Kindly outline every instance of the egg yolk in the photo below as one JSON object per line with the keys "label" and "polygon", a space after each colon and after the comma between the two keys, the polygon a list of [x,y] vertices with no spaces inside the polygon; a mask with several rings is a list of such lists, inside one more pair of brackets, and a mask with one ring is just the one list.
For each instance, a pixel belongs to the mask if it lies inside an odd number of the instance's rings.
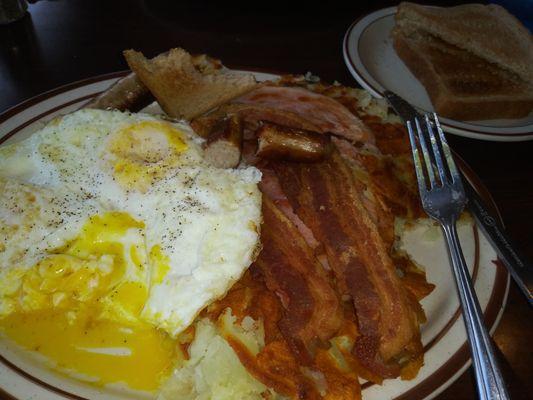
{"label": "egg yolk", "polygon": [[152,285],[159,284],[163,281],[170,268],[169,259],[162,251],[160,245],[156,245],[152,247],[149,255],[151,263],[152,268],[151,275],[151,281]]}
{"label": "egg yolk", "polygon": [[68,374],[99,384],[124,383],[131,388],[146,391],[155,391],[181,357],[179,344],[166,333],[139,318],[148,295],[149,274],[146,251],[143,246],[142,229],[145,225],[125,213],[112,212],[89,218],[78,237],[26,271],[22,277],[18,290],[10,295],[13,306],[10,313],[0,319],[0,331],[25,348],[39,352],[48,358],[56,368]]}
{"label": "egg yolk", "polygon": [[108,145],[108,149],[114,156],[113,167],[113,176],[120,183],[126,187],[136,189],[145,193],[155,181],[164,177],[169,168],[176,166],[179,161],[179,154],[187,150],[187,145],[181,132],[168,123],[156,121],[144,121],[126,127],[114,134]]}

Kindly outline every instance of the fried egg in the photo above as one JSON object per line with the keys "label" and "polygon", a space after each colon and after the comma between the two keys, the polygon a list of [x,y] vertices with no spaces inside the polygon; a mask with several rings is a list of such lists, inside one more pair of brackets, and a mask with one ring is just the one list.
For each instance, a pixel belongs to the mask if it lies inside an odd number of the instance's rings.
{"label": "fried egg", "polygon": [[0,331],[10,339],[47,357],[52,365],[62,371],[99,384],[125,384],[134,389],[154,391],[182,357],[177,337],[191,325],[201,310],[225,294],[251,263],[258,249],[261,199],[257,186],[261,173],[252,167],[229,170],[210,167],[203,159],[202,141],[185,122],[174,123],[149,115],[96,110],[81,110],[56,119],[24,141],[0,148]]}

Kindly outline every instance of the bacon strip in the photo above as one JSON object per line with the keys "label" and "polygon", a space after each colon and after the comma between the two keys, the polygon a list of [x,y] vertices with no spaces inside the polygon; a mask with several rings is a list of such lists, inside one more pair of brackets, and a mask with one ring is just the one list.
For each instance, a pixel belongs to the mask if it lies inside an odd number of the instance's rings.
{"label": "bacon strip", "polygon": [[[358,192],[362,194],[361,199],[369,215],[377,226],[380,234],[386,245],[386,249],[391,249],[394,242],[394,216],[387,200],[376,179],[371,176],[366,168],[359,162],[361,151],[345,140],[333,137],[332,142],[335,146],[343,158],[348,164],[354,175],[354,183]],[[376,154],[372,156],[377,159],[380,154]]]}
{"label": "bacon strip", "polygon": [[263,196],[263,217],[264,221],[261,238],[263,249],[255,263],[262,270],[268,288],[276,293],[284,306],[285,314],[279,322],[279,328],[295,354],[298,358],[308,365],[312,363],[314,351],[321,342],[325,342],[336,334],[342,323],[342,311],[338,297],[330,283],[327,275],[296,227],[274,203],[269,197]]}
{"label": "bacon strip", "polygon": [[[233,101],[236,103],[260,105],[283,112],[290,112],[304,118],[316,128],[287,126],[302,129],[314,130],[323,133],[333,133],[343,137],[353,142],[373,142],[374,138],[371,132],[364,123],[339,102],[333,99],[302,88],[294,87],[268,86],[262,86]],[[277,121],[271,121],[277,123],[284,124]]]}
{"label": "bacon strip", "polygon": [[361,335],[357,339],[354,352],[363,365],[372,372],[384,377],[398,376],[399,370],[398,364],[394,360],[416,336],[415,316],[409,305],[407,297],[376,226],[368,214],[357,190],[352,172],[338,152],[334,151],[328,160],[319,164],[300,164],[280,162],[273,165],[282,188],[286,194],[296,213],[311,230],[316,238],[324,244],[329,263],[335,274],[341,291],[351,296],[356,310]]}
{"label": "bacon strip", "polygon": [[311,231],[295,213],[285,194],[282,190],[278,179],[273,170],[264,167],[260,169],[262,174],[262,179],[259,185],[259,187],[263,195],[267,197],[275,203],[279,210],[283,212],[288,219],[292,222],[309,246],[314,250],[318,248],[320,244],[313,235]]}

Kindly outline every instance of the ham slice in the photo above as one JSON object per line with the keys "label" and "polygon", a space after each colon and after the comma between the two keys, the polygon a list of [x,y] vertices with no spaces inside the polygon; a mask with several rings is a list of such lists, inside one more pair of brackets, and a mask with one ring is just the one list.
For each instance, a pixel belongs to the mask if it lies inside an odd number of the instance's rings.
{"label": "ham slice", "polygon": [[244,136],[247,140],[255,138],[255,131],[259,128],[262,121],[267,121],[291,128],[314,131],[320,131],[319,127],[305,117],[291,111],[259,104],[249,103],[235,103],[224,105],[212,112],[192,120],[191,125],[198,135],[205,137],[212,128],[221,120],[232,114],[237,115],[244,120]]}
{"label": "ham slice", "polygon": [[316,347],[325,342],[335,335],[343,323],[342,310],[339,300],[325,272],[297,228],[275,204],[272,200],[264,195],[263,200],[263,224],[261,238],[263,249],[255,263],[263,273],[267,287],[278,295],[285,309],[284,315],[278,324],[281,332],[289,344],[292,351],[303,364],[311,365]]}
{"label": "ham slice", "polygon": [[279,121],[274,121],[266,114],[263,119],[289,126],[293,128],[317,131],[324,133],[332,133],[345,138],[352,142],[374,142],[374,138],[371,132],[360,119],[353,114],[344,106],[334,99],[302,88],[274,86],[262,86],[233,101],[234,103],[261,106],[266,107],[270,110],[274,110],[278,113],[294,113],[308,122],[307,127],[289,125]]}

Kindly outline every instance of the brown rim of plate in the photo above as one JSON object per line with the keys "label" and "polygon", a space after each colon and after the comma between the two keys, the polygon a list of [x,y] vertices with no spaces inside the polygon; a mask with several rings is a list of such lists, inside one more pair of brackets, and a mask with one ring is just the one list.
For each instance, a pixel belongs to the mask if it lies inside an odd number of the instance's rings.
{"label": "brown rim of plate", "polygon": [[[513,133],[505,134],[482,131],[469,127],[468,128],[457,125],[453,120],[448,118],[449,122],[443,122],[442,124],[444,128],[447,126],[458,129],[481,135],[484,135],[496,137],[514,137],[512,138],[529,137],[533,132],[533,131],[520,133]],[[356,66],[349,54],[348,38],[356,24],[366,17],[380,10],[376,10],[357,19],[350,25],[345,34],[343,42],[344,52],[346,55],[346,59],[354,71],[361,71]],[[383,96],[382,91],[370,82],[361,74],[357,73],[358,77],[375,92]],[[389,7],[395,9],[390,13],[372,21],[373,23],[384,18],[387,18],[396,13],[397,7]],[[358,53],[362,53],[359,51],[360,45],[360,40],[359,40],[370,25],[367,25],[358,37],[357,46]],[[473,126],[482,126],[467,122],[463,122]],[[361,63],[370,75],[366,67],[361,59]],[[463,121],[455,121],[459,123]]]}
{"label": "brown rim of plate", "polygon": [[[469,360],[469,351],[466,341],[442,366],[422,382],[394,399],[397,400],[422,400],[450,380]],[[130,71],[117,72],[93,77],[62,86],[31,98],[9,109],[0,115],[0,123],[1,123],[30,107],[54,96],[90,84],[114,78],[119,78],[126,75]],[[504,304],[509,277],[504,267],[499,260],[493,260],[497,269],[491,296],[484,312],[485,323],[492,328]],[[502,222],[501,216],[493,199],[481,181],[470,167],[459,157],[455,154],[457,164],[474,188],[497,217]],[[69,399],[80,400],[87,400],[87,399],[49,384],[29,374],[0,355],[0,362],[8,367],[13,371],[41,387]],[[99,94],[99,91],[61,104],[50,109],[26,121],[5,134],[0,139],[0,145],[8,139],[29,125],[67,106],[86,100]],[[460,316],[460,312],[458,308],[443,329],[424,347],[425,352],[435,345],[446,333]],[[479,268],[479,240],[477,228],[474,226],[475,250],[473,277],[475,282]],[[11,400],[19,400],[1,388],[0,389],[0,399]],[[250,70],[254,72],[274,73],[263,69]],[[362,385],[362,389],[372,386],[372,383],[366,383]]]}

